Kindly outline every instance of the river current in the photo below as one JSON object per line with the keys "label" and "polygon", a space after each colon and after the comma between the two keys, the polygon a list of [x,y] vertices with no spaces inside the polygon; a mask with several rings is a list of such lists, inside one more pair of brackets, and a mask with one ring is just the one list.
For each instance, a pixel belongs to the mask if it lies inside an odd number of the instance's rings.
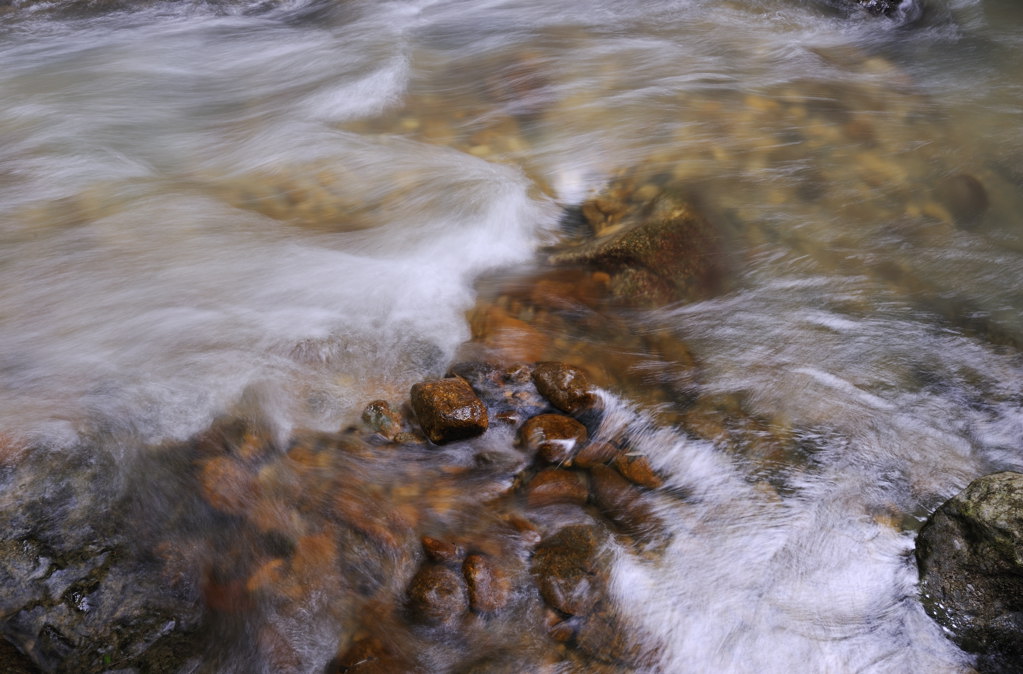
{"label": "river current", "polygon": [[[685,345],[701,368],[697,380],[659,354],[633,353],[629,380],[605,391],[612,409],[670,484],[691,495],[686,504],[661,504],[674,536],[657,564],[618,557],[612,588],[624,614],[658,640],[656,672],[968,672],[972,663],[925,613],[915,591],[914,533],[931,510],[981,474],[1023,467],[1023,320],[1023,70],[1023,9],[1013,0],[904,0],[902,14],[879,17],[837,1],[576,0],[558,3],[515,0],[15,2],[0,6],[0,430],[10,441],[54,451],[105,453],[126,470],[143,471],[157,449],[192,437],[225,412],[257,408],[283,438],[296,428],[329,431],[354,422],[370,399],[403,400],[414,381],[441,375],[473,333],[467,315],[481,294],[533,269],[563,234],[563,214],[626,170],[680,181],[720,233],[728,277],[710,297],[627,312],[628,336],[656,334]],[[293,671],[321,671],[343,637],[337,613],[310,607],[304,634],[293,616],[282,633],[300,655]],[[693,412],[693,399],[737,402],[756,428]],[[767,455],[762,443],[780,437],[798,450]],[[229,670],[228,660],[197,654],[196,665]],[[237,671],[275,670],[274,663],[246,661]],[[721,434],[695,426],[721,421]]]}

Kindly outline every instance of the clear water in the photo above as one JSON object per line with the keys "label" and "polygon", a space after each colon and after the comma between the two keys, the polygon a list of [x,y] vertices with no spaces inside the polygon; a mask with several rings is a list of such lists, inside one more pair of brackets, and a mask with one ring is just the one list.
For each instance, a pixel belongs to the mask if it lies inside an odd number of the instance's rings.
{"label": "clear water", "polygon": [[[665,306],[630,316],[635,333],[666,333],[688,345],[703,368],[697,393],[705,399],[731,399],[802,449],[791,466],[760,455],[753,436],[729,440],[650,425],[645,401],[622,390],[620,417],[671,483],[697,497],[661,504],[677,535],[659,563],[619,557],[614,584],[624,611],[657,638],[662,671],[968,671],[969,661],[926,616],[915,597],[914,528],[930,509],[982,473],[1023,468],[1020,382],[1023,296],[1023,74],[1018,65],[1023,9],[1011,1],[928,0],[921,18],[908,23],[840,9],[838,3],[789,0],[604,2],[414,1],[321,3],[290,2],[145,3],[130,8],[17,2],[0,16],[0,426],[7,437],[69,451],[87,437],[103,452],[186,439],[254,395],[282,434],[296,427],[332,430],[355,420],[368,399],[401,399],[412,382],[441,373],[466,339],[478,281],[531,268],[540,247],[557,240],[559,214],[629,167],[683,181],[727,240],[728,289],[706,301]],[[976,220],[957,216],[947,200],[948,178],[966,173],[982,183],[991,206]],[[302,671],[321,668],[340,638],[335,613],[311,611],[326,644],[295,636]],[[682,416],[693,382],[668,380]]]}

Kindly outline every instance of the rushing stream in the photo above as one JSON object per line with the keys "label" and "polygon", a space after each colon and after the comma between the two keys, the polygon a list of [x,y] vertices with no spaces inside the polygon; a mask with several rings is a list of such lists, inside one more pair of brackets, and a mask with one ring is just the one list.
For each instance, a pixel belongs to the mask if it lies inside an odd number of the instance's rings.
{"label": "rushing stream", "polygon": [[[356,423],[369,400],[404,401],[413,382],[442,375],[478,331],[469,318],[479,302],[510,309],[509,289],[544,269],[546,252],[567,237],[564,213],[627,172],[640,190],[679,185],[715,230],[717,283],[686,300],[608,310],[599,324],[544,321],[540,310],[516,305],[514,314],[552,346],[539,354],[583,363],[606,389],[608,425],[624,427],[680,498],[657,502],[670,535],[654,561],[615,549],[611,589],[622,613],[657,653],[639,669],[668,672],[968,672],[973,661],[947,639],[917,600],[913,536],[928,512],[980,474],[1023,467],[1023,313],[1023,6],[1013,0],[904,0],[901,15],[875,16],[838,0],[574,0],[419,0],[29,1],[0,4],[0,507],[8,527],[58,525],[67,515],[28,508],[74,492],[74,526],[90,527],[90,503],[131,493],[133,534],[151,544],[170,536],[183,577],[204,564],[246,565],[223,551],[254,545],[222,518],[198,516],[196,485],[168,453],[227,413],[257,420],[282,441],[298,429],[327,432]],[[284,602],[249,607],[239,623],[215,622],[216,636],[191,658],[188,671],[321,671],[356,628],[354,589],[328,573]],[[402,461],[363,468],[343,500],[438,514],[425,496],[403,490]],[[481,485],[425,467],[456,509],[471,507]],[[289,510],[284,490],[273,492],[276,530],[310,536],[312,514]],[[472,671],[536,671],[508,649]],[[27,649],[9,605],[0,605],[5,637]],[[450,671],[454,660],[432,654],[424,671]],[[554,662],[544,672],[577,671]]]}

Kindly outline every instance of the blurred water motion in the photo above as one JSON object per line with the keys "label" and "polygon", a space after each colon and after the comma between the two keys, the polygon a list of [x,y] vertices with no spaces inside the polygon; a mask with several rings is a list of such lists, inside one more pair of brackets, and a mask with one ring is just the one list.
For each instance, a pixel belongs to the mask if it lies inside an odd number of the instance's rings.
{"label": "blurred water motion", "polygon": [[[1022,469],[1019,346],[1023,337],[1023,164],[1023,83],[1016,65],[1023,12],[1010,2],[931,1],[891,19],[836,2],[455,2],[423,1],[281,2],[12,3],[0,10],[0,428],[7,447],[38,447],[59,456],[96,455],[87,471],[70,459],[20,465],[22,449],[0,452],[5,518],[52,487],[99,499],[133,493],[129,518],[147,544],[178,536],[171,558],[184,577],[206,567],[206,607],[237,610],[238,579],[217,576],[233,563],[279,591],[272,602],[245,606],[192,661],[198,671],[320,671],[356,629],[360,584],[336,569],[348,562],[364,583],[385,585],[412,562],[399,556],[377,561],[353,539],[323,543],[327,510],[398,513],[376,524],[412,541],[421,521],[452,523],[471,511],[481,478],[428,466],[427,458],[378,464],[262,455],[243,468],[168,452],[227,413],[254,420],[281,444],[296,430],[331,431],[353,424],[371,399],[402,401],[415,381],[441,375],[473,332],[468,312],[491,304],[540,335],[544,354],[585,361],[607,389],[622,426],[683,498],[658,503],[672,540],[655,562],[616,549],[612,591],[622,612],[657,648],[655,671],[969,671],[970,658],[949,643],[916,602],[911,542],[921,517],[976,476],[999,469]],[[572,233],[567,213],[622,178],[637,202],[667,192],[697,207],[715,232],[724,280],[701,297],[595,312],[560,310],[516,291]],[[258,565],[262,521],[304,543],[289,568]],[[340,496],[301,499],[302,484],[325,486],[324,470],[354,473]],[[232,515],[252,516],[248,525],[199,514],[203,487]],[[516,652],[510,647],[473,671],[516,671]],[[218,492],[211,484],[258,481],[260,497]],[[547,636],[518,641],[522,656]],[[93,493],[75,479],[108,482]]]}

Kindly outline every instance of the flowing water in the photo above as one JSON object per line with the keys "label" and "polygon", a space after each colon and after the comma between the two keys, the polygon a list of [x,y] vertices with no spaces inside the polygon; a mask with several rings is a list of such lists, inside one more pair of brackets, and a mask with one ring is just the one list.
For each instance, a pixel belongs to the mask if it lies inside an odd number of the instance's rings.
{"label": "flowing water", "polygon": [[[625,170],[682,184],[721,235],[726,282],[708,298],[625,312],[622,341],[650,334],[685,345],[700,366],[697,379],[661,353],[639,350],[608,392],[615,418],[686,500],[658,503],[674,535],[656,563],[618,554],[612,584],[622,612],[658,645],[656,671],[961,672],[971,663],[925,614],[915,592],[914,532],[928,512],[978,475],[1022,468],[1023,208],[1023,10],[1012,0],[927,0],[890,19],[825,1],[583,0],[555,3],[526,0],[256,1],[218,2],[16,2],[0,8],[0,429],[11,442],[60,454],[89,451],[111,458],[111,486],[129,471],[163,475],[146,510],[172,509],[181,485],[155,449],[188,439],[226,412],[256,408],[282,438],[298,428],[328,431],[353,423],[370,399],[403,400],[411,383],[443,373],[471,333],[467,314],[483,291],[536,268],[543,247],[558,243],[562,214]],[[326,586],[301,616],[252,611],[252,620],[274,623],[296,654],[291,671],[319,671],[346,637],[348,599]],[[288,668],[258,656],[233,660],[213,652],[197,654],[194,666],[247,672]],[[27,497],[4,476],[8,510]],[[20,489],[51,489],[43,476]]]}

